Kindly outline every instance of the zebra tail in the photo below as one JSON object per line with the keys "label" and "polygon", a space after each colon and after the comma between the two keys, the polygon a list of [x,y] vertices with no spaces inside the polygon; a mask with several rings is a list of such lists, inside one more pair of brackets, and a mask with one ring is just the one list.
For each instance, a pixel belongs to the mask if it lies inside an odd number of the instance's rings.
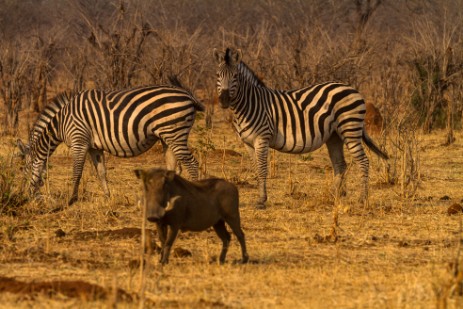
{"label": "zebra tail", "polygon": [[184,86],[182,84],[178,78],[178,76],[176,75],[172,75],[168,76],[169,81],[172,86],[180,88],[188,92],[193,102],[195,109],[198,111],[204,112],[206,109],[204,105],[197,99],[196,99],[191,90]]}
{"label": "zebra tail", "polygon": [[390,159],[389,158],[389,156],[378,147],[369,136],[366,132],[367,131],[363,130],[362,139],[367,146],[376,154],[380,157],[386,160]]}

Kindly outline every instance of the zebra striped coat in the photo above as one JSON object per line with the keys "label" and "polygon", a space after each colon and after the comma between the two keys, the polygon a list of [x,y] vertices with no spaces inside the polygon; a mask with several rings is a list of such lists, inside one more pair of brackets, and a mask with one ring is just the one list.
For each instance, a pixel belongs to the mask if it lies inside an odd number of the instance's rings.
{"label": "zebra striped coat", "polygon": [[44,110],[39,116],[30,134],[29,145],[25,145],[19,140],[18,145],[26,157],[26,172],[31,172],[30,189],[32,194],[37,193],[39,186],[43,185],[42,174],[48,156],[52,154],[59,144],[64,142],[71,150],[74,159],[73,168],[73,192],[69,202],[69,206],[77,200],[79,183],[82,175],[86,154],[90,154],[105,193],[109,197],[109,190],[107,186],[103,150],[119,157],[134,157],[150,149],[160,139],[165,151],[167,167],[173,171],[176,167],[177,160],[186,167],[192,179],[198,179],[198,163],[187,146],[188,137],[194,121],[196,111],[204,111],[203,105],[194,98],[190,92],[180,87],[179,82],[175,79],[176,86],[149,86],[120,91],[105,92],[100,90],[90,90],[84,91],[70,98],[65,94],[58,95]]}
{"label": "zebra striped coat", "polygon": [[285,153],[307,153],[320,148],[323,144],[327,145],[335,176],[335,193],[338,198],[346,169],[343,148],[345,144],[355,161],[359,163],[363,174],[363,187],[362,200],[368,201],[368,176],[369,162],[362,145],[362,141],[377,154],[386,160],[388,156],[376,146],[364,130],[365,106],[363,98],[356,90],[345,84],[330,82],[295,90],[283,91],[268,88],[241,59],[241,51],[228,48],[225,52],[214,51],[214,56],[218,62],[217,85],[220,105],[224,108],[229,108],[233,113],[233,122],[235,130],[248,149],[256,165],[259,184],[259,199],[256,206],[263,208],[267,199],[266,181],[268,148],[272,148]]}

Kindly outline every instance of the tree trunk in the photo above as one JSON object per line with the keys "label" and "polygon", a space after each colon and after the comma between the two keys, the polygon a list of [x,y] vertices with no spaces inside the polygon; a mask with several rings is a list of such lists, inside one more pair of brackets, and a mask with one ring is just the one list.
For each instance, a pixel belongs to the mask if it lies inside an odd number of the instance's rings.
{"label": "tree trunk", "polygon": [[447,93],[445,93],[444,96],[444,100],[446,101],[447,105],[447,122],[446,127],[447,131],[446,138],[444,145],[450,145],[455,142],[456,138],[455,140],[453,129],[453,102],[451,98],[449,97]]}

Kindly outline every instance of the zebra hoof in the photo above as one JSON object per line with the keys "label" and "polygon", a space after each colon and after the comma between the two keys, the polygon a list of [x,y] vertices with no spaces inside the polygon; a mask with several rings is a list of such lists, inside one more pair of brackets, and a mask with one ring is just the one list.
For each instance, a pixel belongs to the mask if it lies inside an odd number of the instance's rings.
{"label": "zebra hoof", "polygon": [[75,196],[71,198],[68,202],[68,206],[70,206],[76,202],[77,202],[78,198],[79,197]]}
{"label": "zebra hoof", "polygon": [[266,205],[263,203],[259,203],[256,205],[256,209],[261,210],[266,209]]}

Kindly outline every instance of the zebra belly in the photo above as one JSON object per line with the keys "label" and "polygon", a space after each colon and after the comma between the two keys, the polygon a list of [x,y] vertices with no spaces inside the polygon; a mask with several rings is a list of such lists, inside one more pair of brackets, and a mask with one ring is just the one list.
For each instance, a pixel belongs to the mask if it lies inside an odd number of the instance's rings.
{"label": "zebra belly", "polygon": [[158,139],[153,136],[148,136],[147,138],[139,140],[131,139],[127,142],[118,141],[117,139],[107,139],[103,142],[100,138],[95,138],[93,145],[93,148],[103,150],[115,156],[120,157],[132,157],[137,156],[145,152],[154,146]]}
{"label": "zebra belly", "polygon": [[282,134],[278,134],[273,140],[270,144],[271,148],[284,153],[306,153],[314,151],[318,149],[325,144],[330,134],[323,136],[316,137],[312,139],[310,138],[302,139],[302,137],[298,136],[295,138],[291,136],[285,136]]}

